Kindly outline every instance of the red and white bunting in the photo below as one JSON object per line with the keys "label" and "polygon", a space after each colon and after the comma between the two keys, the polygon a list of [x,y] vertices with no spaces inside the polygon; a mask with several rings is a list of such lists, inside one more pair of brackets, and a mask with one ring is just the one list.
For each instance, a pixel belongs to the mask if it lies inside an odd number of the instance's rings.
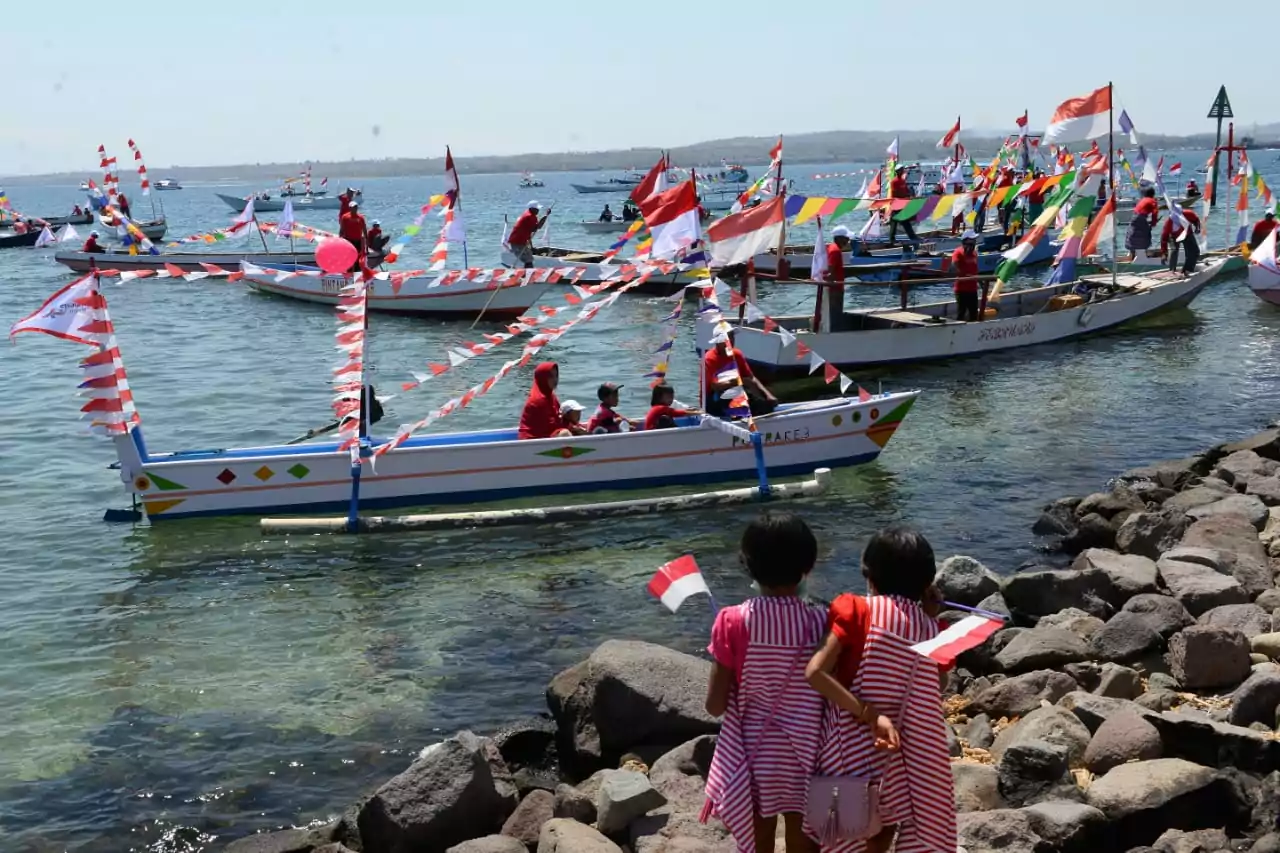
{"label": "red and white bunting", "polygon": [[444,220],[438,241],[432,252],[429,270],[436,271],[444,269],[448,256],[449,234],[454,221],[455,214],[453,206],[449,206],[443,210]]}
{"label": "red and white bunting", "polygon": [[334,370],[334,392],[333,409],[339,421],[339,450],[350,450],[352,464],[361,464],[359,441],[362,412],[362,392],[364,384],[364,364],[367,312],[368,284],[358,272],[341,291],[337,307],[337,320],[336,345],[346,360]]}
{"label": "red and white bunting", "polygon": [[150,184],[145,164],[141,152],[132,138],[128,139],[128,145],[134,156],[134,159],[137,163],[137,169],[139,176],[142,196],[150,195]]}

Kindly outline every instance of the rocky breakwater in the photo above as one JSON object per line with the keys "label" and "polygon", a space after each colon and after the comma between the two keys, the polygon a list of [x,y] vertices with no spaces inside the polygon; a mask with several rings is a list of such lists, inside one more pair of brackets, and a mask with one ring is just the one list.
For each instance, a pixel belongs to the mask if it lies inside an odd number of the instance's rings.
{"label": "rocky breakwater", "polygon": [[[1124,472],[1106,492],[1053,502],[1035,525],[1047,538],[1047,561],[1001,576],[969,557],[951,557],[940,566],[938,582],[948,600],[1008,614],[1009,625],[960,659],[950,676],[943,710],[950,724],[953,778],[961,846],[965,853],[1088,853],[1119,851],[1280,853],[1280,588],[1280,434],[1268,433],[1194,457]],[[731,853],[736,847],[722,825],[697,821],[718,725],[703,710],[709,662],[647,643],[611,641],[554,679],[546,691],[550,716],[525,721],[487,738],[464,731],[424,750],[411,765],[331,824],[246,837],[224,848],[231,853],[639,853]]]}

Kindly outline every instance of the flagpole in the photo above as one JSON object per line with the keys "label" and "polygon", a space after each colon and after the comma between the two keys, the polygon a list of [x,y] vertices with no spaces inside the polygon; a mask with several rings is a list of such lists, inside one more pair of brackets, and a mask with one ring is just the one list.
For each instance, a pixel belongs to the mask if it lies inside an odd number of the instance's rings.
{"label": "flagpole", "polygon": [[778,259],[776,267],[776,273],[778,277],[789,276],[789,269],[785,258],[786,236],[785,198],[786,191],[782,175],[782,154],[780,149],[775,173],[776,193],[777,197],[783,200],[784,215],[782,220],[778,245],[777,249]]}
{"label": "flagpole", "polygon": [[[1107,179],[1110,183],[1108,191],[1113,202],[1115,197],[1115,187],[1113,178],[1114,160],[1114,109],[1113,105],[1114,93],[1113,81],[1108,83],[1109,123],[1108,139],[1109,143]],[[1111,260],[1112,284],[1114,288],[1117,283],[1117,258],[1118,254],[1117,241],[1117,229],[1114,224],[1116,216],[1113,217],[1111,240]]]}

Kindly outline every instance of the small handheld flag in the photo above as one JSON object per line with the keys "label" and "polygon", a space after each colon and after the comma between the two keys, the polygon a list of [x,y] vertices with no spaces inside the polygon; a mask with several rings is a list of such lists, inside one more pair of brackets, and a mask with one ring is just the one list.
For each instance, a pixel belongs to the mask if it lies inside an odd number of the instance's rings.
{"label": "small handheld flag", "polygon": [[966,618],[952,625],[930,640],[911,646],[912,650],[934,661],[943,667],[951,667],[959,655],[964,652],[980,645],[1003,626],[1003,622],[976,615]]}
{"label": "small handheld flag", "polygon": [[657,598],[672,612],[676,612],[680,606],[689,596],[699,593],[706,593],[710,597],[710,591],[692,555],[685,555],[660,567],[647,586],[648,591]]}

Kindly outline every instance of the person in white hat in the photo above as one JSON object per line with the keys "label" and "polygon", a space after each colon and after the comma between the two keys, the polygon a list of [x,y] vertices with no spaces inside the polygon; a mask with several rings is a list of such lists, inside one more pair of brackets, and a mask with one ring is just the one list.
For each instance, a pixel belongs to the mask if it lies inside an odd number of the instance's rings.
{"label": "person in white hat", "polygon": [[575,400],[567,400],[561,404],[560,411],[564,427],[572,435],[587,435],[587,429],[581,422],[582,413],[585,408]]}
{"label": "person in white hat", "polygon": [[545,224],[547,216],[538,217],[542,206],[535,200],[528,202],[527,209],[517,219],[508,238],[508,244],[512,253],[525,269],[534,267],[532,245],[532,240],[536,232]]}
{"label": "person in white hat", "polygon": [[972,228],[963,233],[961,246],[953,251],[951,258],[951,266],[956,278],[953,288],[956,305],[957,319],[963,322],[975,322],[979,320],[979,294],[977,246],[978,236]]}
{"label": "person in white hat", "polygon": [[844,312],[844,291],[845,275],[843,259],[845,253],[849,251],[852,244],[852,234],[848,228],[842,225],[834,227],[831,233],[832,241],[826,246],[826,267],[822,279],[830,285],[820,288],[814,320],[813,329],[823,331],[841,331]]}

